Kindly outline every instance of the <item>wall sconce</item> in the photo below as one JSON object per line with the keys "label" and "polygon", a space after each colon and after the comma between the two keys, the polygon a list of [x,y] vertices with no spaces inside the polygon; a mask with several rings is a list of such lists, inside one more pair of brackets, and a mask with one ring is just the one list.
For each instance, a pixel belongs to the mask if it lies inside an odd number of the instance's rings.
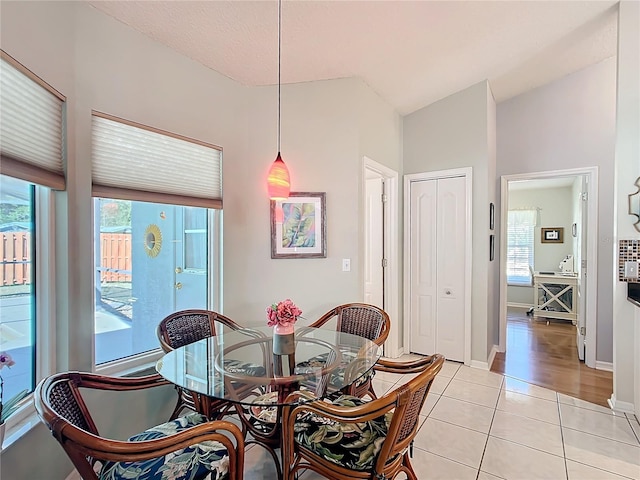
{"label": "wall sconce", "polygon": [[640,232],[640,176],[636,180],[634,185],[637,187],[637,191],[634,193],[628,195],[629,203],[629,215],[635,216],[636,220],[634,224],[635,229]]}

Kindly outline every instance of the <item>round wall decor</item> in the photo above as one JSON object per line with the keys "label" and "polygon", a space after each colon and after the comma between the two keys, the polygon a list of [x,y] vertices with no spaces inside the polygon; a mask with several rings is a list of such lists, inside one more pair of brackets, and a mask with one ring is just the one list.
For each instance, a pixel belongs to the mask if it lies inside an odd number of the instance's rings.
{"label": "round wall decor", "polygon": [[162,241],[162,236],[160,228],[155,224],[151,224],[145,229],[144,246],[146,252],[149,257],[156,257],[159,253],[161,249]]}

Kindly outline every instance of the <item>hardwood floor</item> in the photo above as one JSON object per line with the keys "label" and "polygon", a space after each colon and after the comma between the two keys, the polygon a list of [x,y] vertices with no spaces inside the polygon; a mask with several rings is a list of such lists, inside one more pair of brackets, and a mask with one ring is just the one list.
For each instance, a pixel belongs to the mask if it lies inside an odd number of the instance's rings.
{"label": "hardwood floor", "polygon": [[607,401],[612,393],[612,373],[587,367],[578,357],[577,352],[574,326],[568,321],[551,319],[539,318],[528,317],[525,310],[509,308],[507,316],[507,343],[506,352],[496,354],[491,370],[516,378],[603,406],[608,406]]}

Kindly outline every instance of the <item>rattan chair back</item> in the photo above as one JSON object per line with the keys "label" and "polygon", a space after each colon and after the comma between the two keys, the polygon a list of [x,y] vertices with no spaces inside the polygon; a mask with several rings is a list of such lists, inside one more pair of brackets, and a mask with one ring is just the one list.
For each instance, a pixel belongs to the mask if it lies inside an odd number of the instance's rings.
{"label": "rattan chair back", "polygon": [[388,314],[382,309],[374,305],[362,303],[350,303],[337,306],[325,314],[309,326],[314,327],[319,327],[325,324],[334,318],[337,318],[337,331],[353,334],[364,337],[380,345],[384,343],[389,335],[390,327],[390,320]]}
{"label": "rattan chair back", "polygon": [[[362,303],[350,303],[336,306],[309,326],[319,328],[335,318],[337,322],[336,331],[357,335],[368,339],[381,346],[385,343],[390,331],[390,319],[388,314],[382,309],[374,305]],[[377,398],[371,380],[370,376],[363,381],[353,383],[343,391],[348,394],[360,397],[368,395],[372,398]]]}
{"label": "rattan chair back", "polygon": [[[235,330],[242,328],[239,324],[218,312],[200,309],[190,309],[175,312],[164,318],[157,327],[157,335],[162,349],[166,352],[216,335],[216,322]],[[178,399],[171,418],[176,418],[186,409],[197,411],[197,394],[176,386],[178,393]],[[214,419],[221,418],[232,410],[232,403],[221,401],[210,402],[210,412],[201,412]]]}
{"label": "rattan chair back", "polygon": [[157,328],[157,335],[163,350],[167,352],[191,343],[216,335],[216,322],[223,324],[233,330],[241,329],[241,326],[229,318],[219,313],[209,310],[192,309],[178,311],[171,314],[164,318],[159,324]]}
{"label": "rattan chair back", "polygon": [[128,391],[144,389],[169,384],[158,375],[139,377],[109,377],[91,373],[73,372],[64,372],[49,376],[40,382],[34,391],[34,402],[40,419],[50,430],[70,458],[81,477],[86,480],[99,478],[92,467],[97,461],[130,462],[139,461],[162,457],[176,451],[204,441],[213,440],[222,443],[227,449],[230,460],[230,479],[241,479],[244,465],[244,441],[242,433],[235,425],[225,421],[208,422],[177,434],[153,440],[142,442],[113,440],[101,436],[83,398],[82,389],[110,391]]}
{"label": "rattan chair back", "polygon": [[[411,443],[417,434],[419,426],[419,416],[434,379],[444,363],[444,356],[436,354],[408,364],[385,361],[380,369],[392,373],[420,373],[407,383],[377,399],[367,402],[363,406],[349,407],[335,406],[322,401],[317,401],[300,405],[296,407],[285,407],[283,422],[284,448],[283,464],[291,466],[285,471],[284,480],[293,479],[299,470],[310,469],[330,478],[338,480],[365,479],[391,479],[403,471],[410,480],[418,479],[411,465],[409,452]],[[295,442],[295,422],[298,415],[306,412],[312,412],[331,421],[355,424],[359,424],[385,416],[388,412],[393,412],[386,436],[375,460],[373,469],[368,471],[357,471],[344,468]],[[307,392],[299,392],[293,395],[307,396]]]}

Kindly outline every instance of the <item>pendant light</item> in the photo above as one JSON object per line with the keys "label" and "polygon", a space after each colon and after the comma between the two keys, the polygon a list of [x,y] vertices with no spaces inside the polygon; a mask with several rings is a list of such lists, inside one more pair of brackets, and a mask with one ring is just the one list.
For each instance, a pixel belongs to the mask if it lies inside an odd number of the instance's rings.
{"label": "pendant light", "polygon": [[281,157],[280,149],[281,129],[281,42],[281,28],[282,6],[282,0],[278,0],[278,89],[277,144],[277,156],[269,171],[267,183],[269,196],[271,200],[284,200],[289,197],[290,189],[290,178],[288,169]]}

